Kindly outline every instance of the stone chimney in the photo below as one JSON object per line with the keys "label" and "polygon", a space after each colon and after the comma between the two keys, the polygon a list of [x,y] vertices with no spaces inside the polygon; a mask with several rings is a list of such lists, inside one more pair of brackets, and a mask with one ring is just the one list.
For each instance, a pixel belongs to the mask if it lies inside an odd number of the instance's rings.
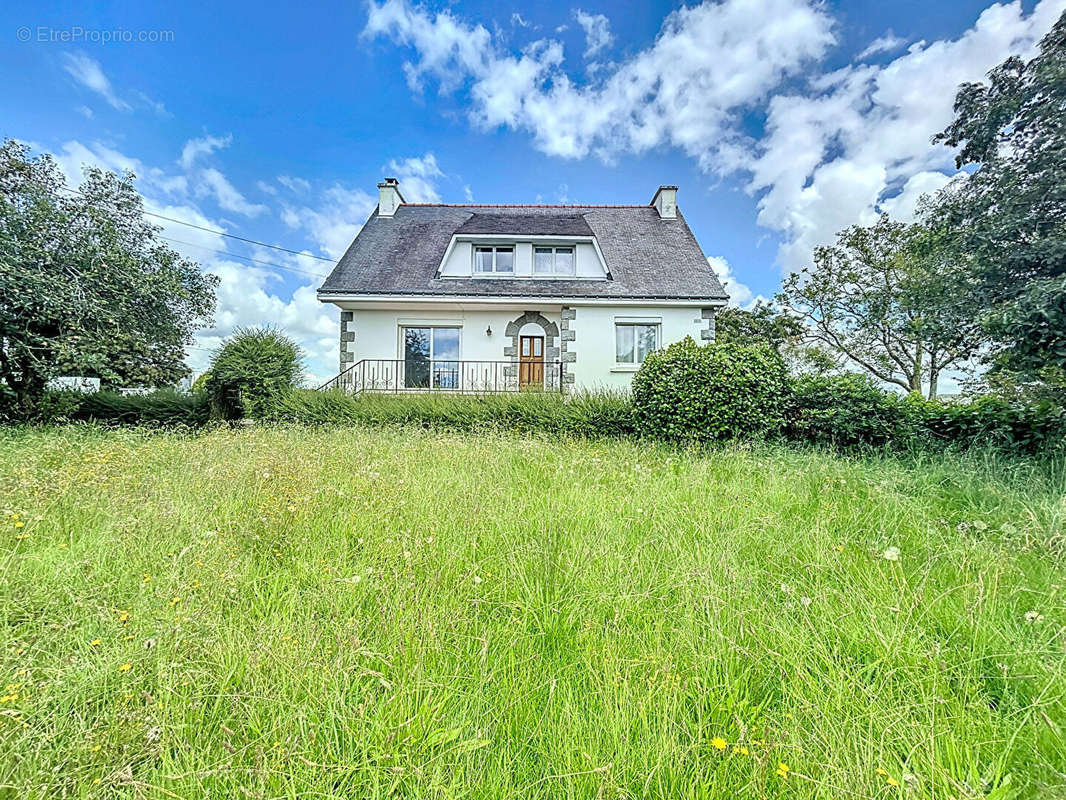
{"label": "stone chimney", "polygon": [[379,191],[378,215],[382,217],[389,217],[393,216],[397,208],[405,202],[400,192],[397,178],[387,177],[381,182],[377,184]]}
{"label": "stone chimney", "polygon": [[676,198],[678,186],[664,185],[659,187],[653,199],[652,203],[655,207],[659,215],[663,219],[675,219],[677,215]]}

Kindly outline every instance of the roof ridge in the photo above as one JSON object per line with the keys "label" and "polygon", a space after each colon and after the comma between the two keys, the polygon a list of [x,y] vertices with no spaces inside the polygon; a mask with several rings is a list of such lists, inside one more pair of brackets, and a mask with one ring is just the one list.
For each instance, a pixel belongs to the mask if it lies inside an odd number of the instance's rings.
{"label": "roof ridge", "polygon": [[421,207],[446,207],[469,208],[571,208],[575,209],[586,208],[638,208],[645,209],[655,207],[649,204],[503,204],[481,203],[405,203],[402,205]]}

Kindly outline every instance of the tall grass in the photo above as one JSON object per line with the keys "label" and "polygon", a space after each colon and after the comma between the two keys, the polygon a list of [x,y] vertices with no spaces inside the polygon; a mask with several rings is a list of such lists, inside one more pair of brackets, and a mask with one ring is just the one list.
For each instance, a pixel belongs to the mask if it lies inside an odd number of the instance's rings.
{"label": "tall grass", "polygon": [[565,397],[558,393],[528,392],[510,394],[458,395],[435,393],[393,395],[369,393],[354,397],[338,391],[326,392],[299,390],[275,397],[265,418],[282,423],[398,425],[457,431],[537,432],[586,436],[625,436],[634,433],[632,406],[627,394],[609,392],[578,393]]}
{"label": "tall grass", "polygon": [[632,442],[351,427],[160,433],[84,429],[0,431],[0,570],[0,681],[0,797],[466,797],[470,798],[807,797],[1054,797],[1066,793],[1066,657],[1063,544],[1066,484],[1061,472],[988,457],[854,460],[767,446],[697,453]]}

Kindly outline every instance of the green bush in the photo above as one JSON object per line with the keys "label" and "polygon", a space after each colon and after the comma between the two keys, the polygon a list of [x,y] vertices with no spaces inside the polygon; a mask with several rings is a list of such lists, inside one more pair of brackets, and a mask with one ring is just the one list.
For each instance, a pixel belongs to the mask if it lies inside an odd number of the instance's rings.
{"label": "green bush", "polygon": [[1011,400],[988,394],[969,403],[926,402],[920,405],[921,425],[929,441],[945,444],[986,445],[1031,454],[1060,450],[1066,447],[1066,411],[1061,406],[1047,401],[1033,402]]}
{"label": "green bush", "polygon": [[87,393],[68,391],[52,391],[45,394],[38,405],[34,422],[48,424],[57,424],[78,421],[128,425],[197,426],[205,424],[209,417],[209,404],[207,396],[201,392],[185,394],[168,389],[141,395],[127,395],[106,391]]}
{"label": "green bush", "polygon": [[212,356],[210,375],[205,384],[211,403],[212,416],[227,419],[237,419],[244,416],[259,417],[265,413],[271,400],[299,386],[302,375],[302,353],[298,345],[278,330],[271,328],[240,328],[233,333]]}
{"label": "green bush", "polygon": [[630,399],[622,393],[583,393],[567,398],[551,393],[529,393],[469,396],[440,394],[387,395],[367,394],[354,397],[338,391],[325,392],[298,390],[273,397],[262,418],[270,421],[322,424],[406,425],[452,431],[502,430],[591,437],[627,435],[634,432]]}
{"label": "green bush", "polygon": [[676,441],[708,441],[759,436],[775,433],[782,427],[789,386],[787,371],[780,357],[765,345],[742,345],[733,342],[701,347],[688,337],[648,356],[632,380],[634,428],[642,435]]}
{"label": "green bush", "polygon": [[837,376],[803,376],[794,382],[787,432],[790,439],[845,449],[859,447],[880,447],[912,443],[916,434],[916,407],[900,395],[880,389],[868,376],[850,373]]}

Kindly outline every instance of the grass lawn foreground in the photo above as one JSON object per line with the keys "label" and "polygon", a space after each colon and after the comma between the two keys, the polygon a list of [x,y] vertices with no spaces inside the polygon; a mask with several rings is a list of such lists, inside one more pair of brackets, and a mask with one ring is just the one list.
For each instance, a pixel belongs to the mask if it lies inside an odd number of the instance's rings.
{"label": "grass lawn foreground", "polygon": [[625,441],[596,442],[367,428],[219,430],[190,434],[74,428],[0,430],[0,798],[376,798],[850,798],[1066,797],[1066,614],[1064,603],[1064,472],[986,455],[854,459],[768,446],[692,452]]}

